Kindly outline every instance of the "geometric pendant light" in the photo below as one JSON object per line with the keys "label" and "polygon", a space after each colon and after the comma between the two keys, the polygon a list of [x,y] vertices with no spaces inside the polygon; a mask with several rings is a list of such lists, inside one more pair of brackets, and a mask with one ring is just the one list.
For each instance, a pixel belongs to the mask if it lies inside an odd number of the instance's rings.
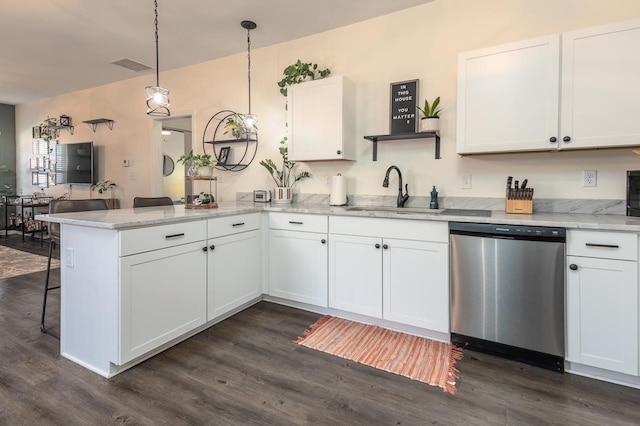
{"label": "geometric pendant light", "polygon": [[171,115],[169,108],[170,104],[169,95],[170,90],[160,86],[159,79],[159,54],[158,31],[158,5],[157,0],[154,0],[155,8],[155,18],[154,22],[155,26],[156,67],[156,86],[146,86],[146,92],[147,96],[146,103],[148,107],[146,113],[152,116],[158,116],[167,117]]}
{"label": "geometric pendant light", "polygon": [[257,28],[257,25],[254,21],[245,20],[240,23],[242,27],[247,30],[247,41],[248,63],[248,114],[242,115],[243,120],[245,129],[250,132],[255,132],[258,119],[257,116],[251,113],[251,49],[250,30]]}

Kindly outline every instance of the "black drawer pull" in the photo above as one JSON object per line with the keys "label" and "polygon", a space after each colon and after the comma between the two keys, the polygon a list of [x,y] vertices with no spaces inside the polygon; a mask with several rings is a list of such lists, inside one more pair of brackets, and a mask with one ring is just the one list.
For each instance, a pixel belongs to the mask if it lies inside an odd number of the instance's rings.
{"label": "black drawer pull", "polygon": [[304,222],[294,221],[289,221],[290,224],[302,225],[303,223]]}
{"label": "black drawer pull", "polygon": [[231,225],[233,226],[231,227],[242,226],[246,224],[243,222],[239,223],[235,223]]}
{"label": "black drawer pull", "polygon": [[326,239],[321,239],[321,243],[324,244],[326,243]]}
{"label": "black drawer pull", "polygon": [[390,247],[386,244],[382,244],[384,245],[382,246],[385,250],[389,248]]}
{"label": "black drawer pull", "polygon": [[571,264],[569,267],[570,269],[574,271],[578,269],[578,266],[575,264]]}
{"label": "black drawer pull", "polygon": [[183,233],[179,233],[181,234],[177,234],[169,235],[165,236],[165,239],[168,239],[182,237],[186,234]]}
{"label": "black drawer pull", "polygon": [[215,245],[211,245],[209,246],[210,250],[213,250],[211,251],[215,250]]}
{"label": "black drawer pull", "polygon": [[570,142],[571,140],[572,139],[568,136],[565,136],[563,139],[564,142]]}
{"label": "black drawer pull", "polygon": [[555,137],[551,137],[549,140],[549,142],[553,143],[557,142],[557,138]]}
{"label": "black drawer pull", "polygon": [[613,248],[618,249],[619,247],[619,245],[604,244],[590,243],[586,243],[586,246],[589,247],[596,247],[609,248]]}
{"label": "black drawer pull", "polygon": [[379,249],[381,247],[380,244],[376,243],[375,246],[376,249]]}
{"label": "black drawer pull", "polygon": [[208,249],[206,246],[201,249],[205,252],[209,251],[208,250]]}

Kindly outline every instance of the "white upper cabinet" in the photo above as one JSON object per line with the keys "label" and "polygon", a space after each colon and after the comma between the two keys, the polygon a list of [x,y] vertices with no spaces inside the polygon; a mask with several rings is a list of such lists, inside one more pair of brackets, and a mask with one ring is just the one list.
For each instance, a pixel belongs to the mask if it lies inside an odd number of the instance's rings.
{"label": "white upper cabinet", "polygon": [[288,125],[289,129],[288,144],[289,159],[295,161],[348,160],[355,160],[354,127],[354,97],[353,84],[345,78],[340,76],[311,81],[291,86],[288,90]]}
{"label": "white upper cabinet", "polygon": [[552,137],[557,137],[558,120],[559,66],[559,34],[460,54],[458,68],[457,153],[462,154],[514,151],[530,151],[556,149],[557,143],[549,142]]}
{"label": "white upper cabinet", "polygon": [[640,145],[640,104],[637,100],[640,96],[640,54],[631,47],[640,45],[640,20],[636,20],[538,38],[460,54],[458,72],[458,98],[457,153],[463,154],[618,147]]}
{"label": "white upper cabinet", "polygon": [[596,147],[614,147],[640,145],[640,49],[640,20],[636,20],[566,33],[562,34],[562,77],[561,132],[558,137],[561,149],[576,149]]}

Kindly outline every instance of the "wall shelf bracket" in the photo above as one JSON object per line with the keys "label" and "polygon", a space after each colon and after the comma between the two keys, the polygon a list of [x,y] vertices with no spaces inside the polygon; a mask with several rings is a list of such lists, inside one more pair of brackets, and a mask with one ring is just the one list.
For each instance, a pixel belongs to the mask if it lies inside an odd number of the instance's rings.
{"label": "wall shelf bracket", "polygon": [[363,137],[373,143],[373,161],[377,161],[377,143],[380,141],[405,140],[414,139],[435,138],[435,159],[441,159],[440,154],[440,137],[439,132],[435,131],[428,132],[421,132],[400,134],[386,135],[377,135],[365,136]]}

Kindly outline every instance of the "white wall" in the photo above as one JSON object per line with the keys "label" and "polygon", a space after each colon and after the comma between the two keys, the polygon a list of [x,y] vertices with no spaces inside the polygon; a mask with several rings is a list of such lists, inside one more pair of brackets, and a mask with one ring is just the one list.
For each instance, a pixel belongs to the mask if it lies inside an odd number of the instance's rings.
{"label": "white wall", "polygon": [[[321,162],[303,164],[315,177],[304,182],[295,190],[304,193],[329,193],[324,177],[340,172],[349,178],[349,193],[394,195],[395,189],[381,187],[384,170],[393,163],[402,169],[412,195],[427,195],[435,184],[441,196],[502,197],[507,174],[527,179],[539,198],[625,199],[625,170],[640,169],[640,159],[628,149],[574,152],[492,155],[461,158],[455,154],[457,53],[464,51],[555,33],[630,19],[640,18],[640,0],[484,0],[438,0],[428,4],[324,33],[261,49],[252,50],[252,112],[259,115],[260,143],[256,161],[241,173],[219,172],[219,200],[232,200],[236,192],[271,187],[270,178],[258,162],[265,158],[277,159],[277,146],[285,131],[284,101],[276,85],[284,68],[299,59],[330,67],[333,74],[346,76],[356,83],[356,162]],[[73,118],[76,129],[75,135],[61,134],[61,142],[92,140],[104,149],[100,177],[116,181],[120,187],[118,194],[124,207],[131,206],[133,196],[159,195],[160,169],[152,164],[160,164],[161,149],[152,144],[153,119],[145,115],[144,89],[153,79],[152,74],[125,81],[18,106],[16,112],[18,151],[19,186],[25,193],[34,192],[27,169],[30,155],[31,127],[40,123],[47,115],[56,116],[65,113]],[[220,109],[247,110],[246,53],[236,55],[172,71],[161,71],[161,84],[171,89],[172,115],[193,115],[193,138],[196,151],[201,151],[202,132],[209,118]],[[442,160],[434,160],[433,142],[429,140],[379,142],[378,162],[371,161],[371,144],[361,136],[388,133],[389,83],[420,78],[420,99],[442,96]],[[80,121],[102,117],[115,119],[113,132],[102,126],[94,133]],[[586,169],[598,171],[598,187],[582,188],[582,171]],[[467,191],[459,188],[459,174],[472,174],[473,189]],[[72,197],[88,196],[87,188],[73,186]],[[56,186],[47,192],[54,194],[68,192],[69,188]],[[252,34],[254,40],[262,36],[260,25]],[[123,158],[132,163],[128,169],[121,166]]]}

